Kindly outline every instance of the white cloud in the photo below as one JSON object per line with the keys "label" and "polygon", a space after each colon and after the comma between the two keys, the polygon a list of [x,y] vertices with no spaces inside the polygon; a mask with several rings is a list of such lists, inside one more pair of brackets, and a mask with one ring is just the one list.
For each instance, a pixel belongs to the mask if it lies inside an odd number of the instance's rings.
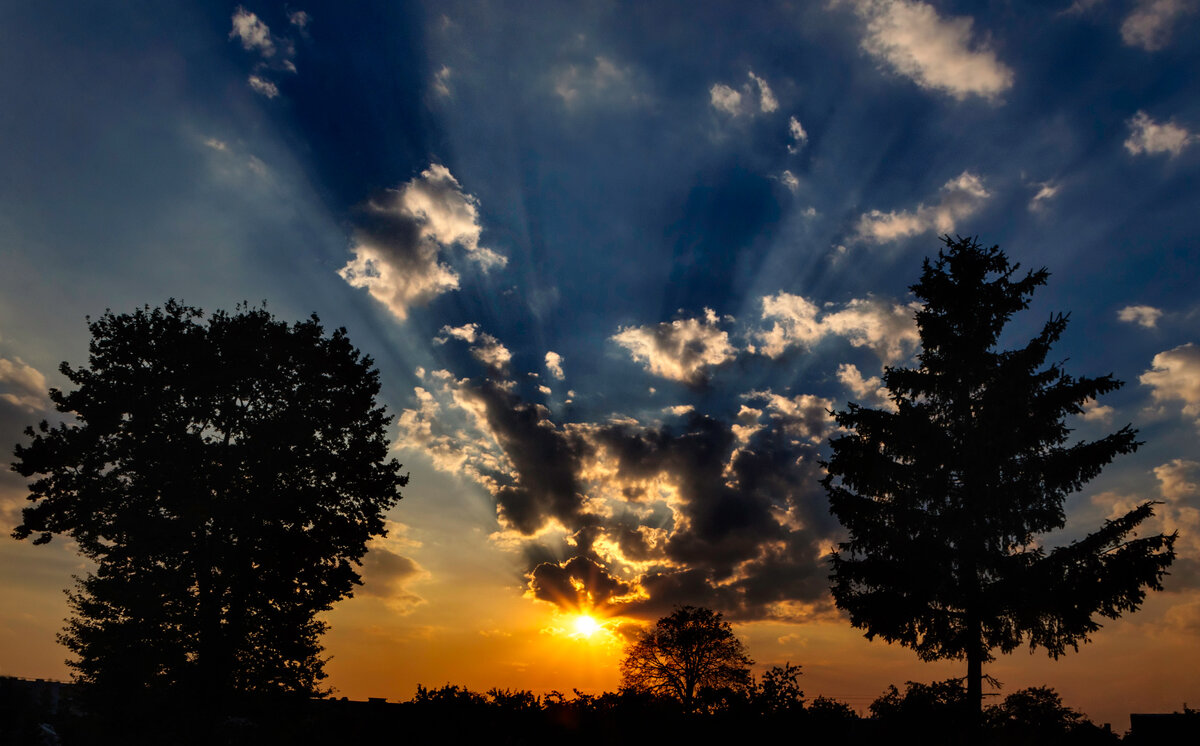
{"label": "white cloud", "polygon": [[796,193],[800,185],[798,178],[789,170],[784,170],[780,175],[780,180],[791,192]]}
{"label": "white cloud", "polygon": [[268,26],[261,21],[254,13],[246,11],[243,7],[239,6],[235,11],[232,17],[232,29],[229,34],[229,39],[239,39],[244,50],[251,51],[258,51],[265,59],[273,56],[275,52],[275,46],[272,40]]}
{"label": "white cloud", "polygon": [[874,298],[852,299],[839,310],[823,312],[812,301],[782,291],[776,295],[763,297],[763,320],[772,322],[771,328],[758,331],[754,336],[760,341],[757,351],[771,358],[777,357],[791,347],[811,347],[827,335],[844,336],[853,346],[871,348],[883,361],[897,361],[911,354],[920,340],[913,316],[919,304],[903,305],[885,302]]}
{"label": "white cloud", "polygon": [[538,385],[538,389],[543,395],[548,396],[552,395],[552,391],[549,386],[542,385]]}
{"label": "white cloud", "polygon": [[863,49],[924,88],[941,91],[961,100],[972,94],[993,100],[1013,85],[1013,71],[999,60],[986,43],[972,43],[972,19],[963,17],[944,19],[927,3],[910,0],[855,0],[856,11],[867,21],[866,35],[862,42]]}
{"label": "white cloud", "polygon": [[789,134],[793,142],[788,145],[788,152],[794,154],[798,152],[808,140],[808,135],[803,126],[795,116],[789,117]]}
{"label": "white cloud", "polygon": [[865,378],[855,364],[844,363],[839,365],[837,372],[837,379],[858,399],[868,405],[882,408],[891,411],[897,411],[897,406],[890,400],[888,390],[882,386],[882,382],[879,376]]}
{"label": "white cloud", "polygon": [[705,380],[708,368],[727,362],[735,357],[735,349],[730,345],[728,333],[719,328],[717,315],[710,309],[706,309],[704,318],[682,319],[650,326],[621,328],[611,339],[629,351],[634,360],[643,363],[646,370],[655,375],[690,384],[698,384]]}
{"label": "white cloud", "polygon": [[1143,384],[1152,387],[1152,396],[1156,402],[1165,402],[1178,399],[1183,401],[1183,414],[1197,419],[1197,424],[1200,424],[1200,347],[1189,343],[1160,353],[1152,359],[1152,369],[1143,373],[1138,380]]}
{"label": "white cloud", "polygon": [[1127,45],[1139,47],[1148,51],[1156,51],[1166,46],[1181,17],[1194,11],[1196,7],[1194,0],[1137,0],[1136,6],[1124,20],[1121,26],[1121,37]]}
{"label": "white cloud", "polygon": [[301,29],[305,29],[311,21],[311,18],[308,13],[302,10],[298,10],[288,14],[289,22],[293,25]]}
{"label": "white cloud", "polygon": [[459,274],[440,260],[444,251],[454,244],[465,250],[466,258],[476,263],[485,271],[506,265],[507,258],[479,244],[482,229],[479,220],[477,198],[463,191],[459,183],[444,166],[433,164],[417,177],[395,190],[389,190],[385,199],[368,203],[365,210],[366,217],[355,232],[353,250],[354,258],[338,272],[352,286],[365,288],[400,320],[405,320],[411,307],[425,304],[439,295],[459,287]]}
{"label": "white cloud", "polygon": [[[835,425],[831,412],[834,406],[834,400],[809,394],[802,394],[791,398],[773,393],[770,389],[763,391],[753,391],[743,396],[748,400],[762,402],[766,413],[783,431],[793,438],[819,445],[826,439]],[[740,421],[744,415],[752,415],[755,423],[762,412],[743,406],[739,416]],[[751,421],[749,417],[745,417],[747,422]]]}
{"label": "white cloud", "polygon": [[741,113],[742,105],[742,97],[740,93],[726,85],[718,83],[710,87],[710,102],[713,107],[729,114],[735,116]]}
{"label": "white cloud", "polygon": [[778,101],[766,80],[752,71],[747,72],[750,80],[738,90],[721,83],[714,84],[709,88],[711,106],[734,117],[743,115],[752,116],[756,113],[771,113],[779,109]]}
{"label": "white cloud", "polygon": [[1163,311],[1157,308],[1146,305],[1131,305],[1123,308],[1118,311],[1118,317],[1120,321],[1135,323],[1146,328],[1155,328],[1159,319],[1163,316]]}
{"label": "white cloud", "polygon": [[562,366],[563,359],[561,355],[552,351],[548,351],[545,356],[545,365],[548,372],[557,380],[563,380],[565,376]]}
{"label": "white cloud", "polygon": [[451,338],[462,340],[469,344],[471,353],[476,359],[493,369],[500,371],[506,370],[511,360],[511,353],[496,337],[481,331],[477,323],[469,323],[459,327],[443,326],[438,337],[434,338],[435,343],[443,344]]}
{"label": "white cloud", "polygon": [[778,102],[765,79],[750,71],[748,75],[757,86],[759,93],[759,107],[761,112],[766,113],[770,113],[778,110]]}
{"label": "white cloud", "polygon": [[257,75],[250,75],[248,78],[248,83],[255,92],[272,100],[280,94],[276,84]]}
{"label": "white cloud", "polygon": [[1124,147],[1133,155],[1167,153],[1172,157],[1178,156],[1183,150],[1197,140],[1197,135],[1171,121],[1160,123],[1153,120],[1143,111],[1139,111],[1127,122],[1131,133],[1124,143]]}
{"label": "white cloud", "polygon": [[885,213],[878,210],[872,210],[860,216],[856,229],[858,239],[878,244],[899,240],[931,231],[941,234],[953,233],[958,222],[976,213],[991,195],[984,185],[981,176],[965,171],[957,177],[948,181],[939,191],[937,202],[931,205],[920,203],[914,211],[892,211]]}

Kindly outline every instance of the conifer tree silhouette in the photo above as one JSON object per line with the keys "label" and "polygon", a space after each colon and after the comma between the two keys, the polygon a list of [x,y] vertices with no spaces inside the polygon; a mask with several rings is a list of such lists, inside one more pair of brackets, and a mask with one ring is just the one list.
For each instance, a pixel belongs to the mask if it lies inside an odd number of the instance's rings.
{"label": "conifer tree silhouette", "polygon": [[916,315],[922,345],[916,368],[888,368],[882,377],[893,407],[877,410],[852,404],[833,416],[846,433],[832,439],[825,483],[833,512],[850,535],[832,556],[832,592],[836,603],[866,635],[911,647],[923,660],[966,659],[967,703],[977,713],[982,706],[982,664],[1025,643],[1056,658],[1100,628],[1096,616],[1113,618],[1139,607],[1148,589],[1158,590],[1173,557],[1174,534],[1132,538],[1133,530],[1152,515],[1153,502],[1145,502],[1081,539],[1052,548],[1038,537],[1065,526],[1064,502],[1117,456],[1137,449],[1136,433],[1129,425],[1096,441],[1071,443],[1066,417],[1081,414],[1083,404],[1123,385],[1111,376],[1073,378],[1045,358],[1066,327],[1067,317],[1054,314],[1035,337],[1019,349],[997,351],[997,340],[1013,313],[1027,308],[1032,292],[1048,280],[1045,268],[1016,277],[1017,268],[998,247],[983,248],[976,240],[946,237],[936,261],[925,260],[921,279],[910,288],[925,305]]}

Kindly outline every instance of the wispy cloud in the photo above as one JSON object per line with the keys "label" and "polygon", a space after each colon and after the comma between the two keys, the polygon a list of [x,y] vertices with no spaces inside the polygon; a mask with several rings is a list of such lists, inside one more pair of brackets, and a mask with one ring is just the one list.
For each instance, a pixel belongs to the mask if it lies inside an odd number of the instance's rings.
{"label": "wispy cloud", "polygon": [[1013,85],[1013,71],[999,60],[986,42],[976,41],[972,32],[973,20],[964,17],[942,18],[932,5],[914,0],[853,0],[856,11],[866,22],[866,35],[862,42],[862,48],[898,73],[911,79],[921,87],[946,93],[958,100],[972,95],[994,100]]}
{"label": "wispy cloud", "polygon": [[1167,46],[1182,17],[1195,11],[1197,6],[1195,0],[1137,0],[1135,6],[1122,23],[1120,31],[1123,40],[1127,45],[1139,47],[1148,51],[1157,51]]}
{"label": "wispy cloud", "polygon": [[974,215],[991,195],[984,185],[981,177],[968,171],[946,182],[938,193],[936,202],[929,204],[921,203],[914,210],[888,211],[872,210],[860,216],[856,228],[857,237],[861,240],[878,244],[895,241],[933,231],[940,234],[952,233],[959,221]]}

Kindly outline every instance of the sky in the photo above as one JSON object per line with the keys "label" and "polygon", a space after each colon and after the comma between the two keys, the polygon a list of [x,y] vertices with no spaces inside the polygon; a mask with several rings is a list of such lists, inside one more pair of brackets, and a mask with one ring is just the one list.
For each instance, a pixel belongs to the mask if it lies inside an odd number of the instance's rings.
{"label": "sky", "polygon": [[[972,236],[1051,278],[1007,328],[1001,346],[1023,345],[1054,312],[1070,313],[1070,325],[1050,357],[1076,376],[1112,373],[1126,384],[1073,419],[1074,438],[1097,438],[1130,422],[1145,443],[1067,500],[1068,526],[1046,543],[1070,542],[1141,499],[1162,501],[1147,531],[1178,531],[1178,559],[1163,591],[1058,662],[1019,650],[988,667],[1006,689],[1048,684],[1095,720],[1126,728],[1128,711],[1170,711],[1200,700],[1200,256],[1200,42],[1200,4],[1194,0],[711,2],[435,2],[262,2],[2,3],[0,18],[0,443],[18,443],[25,425],[53,416],[45,390],[66,384],[58,364],[86,362],[87,318],[177,299],[209,311],[262,301],[282,320],[317,314],[377,362],[398,457],[412,479],[364,561],[362,587],[326,615],[329,682],[341,696],[408,699],[418,684],[595,691],[617,687],[621,635],[685,602],[722,610],[761,667],[786,661],[804,666],[803,688],[863,707],[890,685],[962,675],[960,663],[921,664],[910,650],[864,639],[831,604],[824,556],[843,536],[819,483],[835,408],[887,405],[878,379],[885,366],[912,366],[918,346],[910,287],[944,235]],[[86,567],[63,538],[45,546],[0,539],[0,675],[67,678],[56,635],[67,612],[63,590]],[[21,478],[0,472],[0,522],[15,527],[25,495]],[[572,621],[585,610],[606,626],[585,636]]]}

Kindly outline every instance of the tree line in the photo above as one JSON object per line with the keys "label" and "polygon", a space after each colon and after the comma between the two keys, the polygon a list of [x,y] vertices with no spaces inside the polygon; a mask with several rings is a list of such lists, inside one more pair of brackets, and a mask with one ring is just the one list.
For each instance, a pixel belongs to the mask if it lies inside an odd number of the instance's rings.
{"label": "tree line", "polygon": [[[114,713],[131,700],[189,701],[193,733],[204,734],[237,697],[324,694],[320,613],[352,592],[369,539],[384,535],[384,519],[409,478],[388,454],[388,414],[377,402],[380,374],[340,328],[327,336],[317,317],[291,325],[248,305],[210,315],[172,300],[162,307],[91,319],[88,365],[59,367],[75,390],[50,389],[50,400],[70,421],[27,428],[12,468],[29,480],[29,501],[14,537],[44,544],[54,535],[69,536],[92,565],[69,595],[72,615],[59,639],[74,654],[69,666],[94,712]],[[1158,589],[1174,557],[1174,535],[1134,536],[1154,510],[1148,500],[1076,541],[1055,547],[1044,537],[1065,527],[1064,502],[1117,457],[1140,446],[1130,425],[1095,441],[1070,442],[1069,418],[1122,384],[1111,376],[1075,377],[1046,358],[1068,322],[1057,314],[1022,348],[997,350],[1004,327],[1049,277],[1045,269],[1020,274],[1002,251],[971,239],[947,238],[911,289],[922,305],[915,318],[921,342],[915,368],[888,367],[881,378],[890,400],[878,409],[852,404],[833,414],[842,432],[831,440],[824,486],[846,536],[831,557],[831,592],[837,606],[864,634],[911,647],[923,660],[954,659],[966,662],[964,707],[977,728],[983,724],[983,664],[1025,643],[1057,657],[1087,641],[1100,622],[1138,609],[1148,591]],[[673,630],[668,616],[631,645],[622,672],[648,698],[668,697],[694,710],[702,691],[748,691],[745,651],[728,645],[718,674],[665,668],[655,654],[676,635],[711,633],[714,619]]]}

